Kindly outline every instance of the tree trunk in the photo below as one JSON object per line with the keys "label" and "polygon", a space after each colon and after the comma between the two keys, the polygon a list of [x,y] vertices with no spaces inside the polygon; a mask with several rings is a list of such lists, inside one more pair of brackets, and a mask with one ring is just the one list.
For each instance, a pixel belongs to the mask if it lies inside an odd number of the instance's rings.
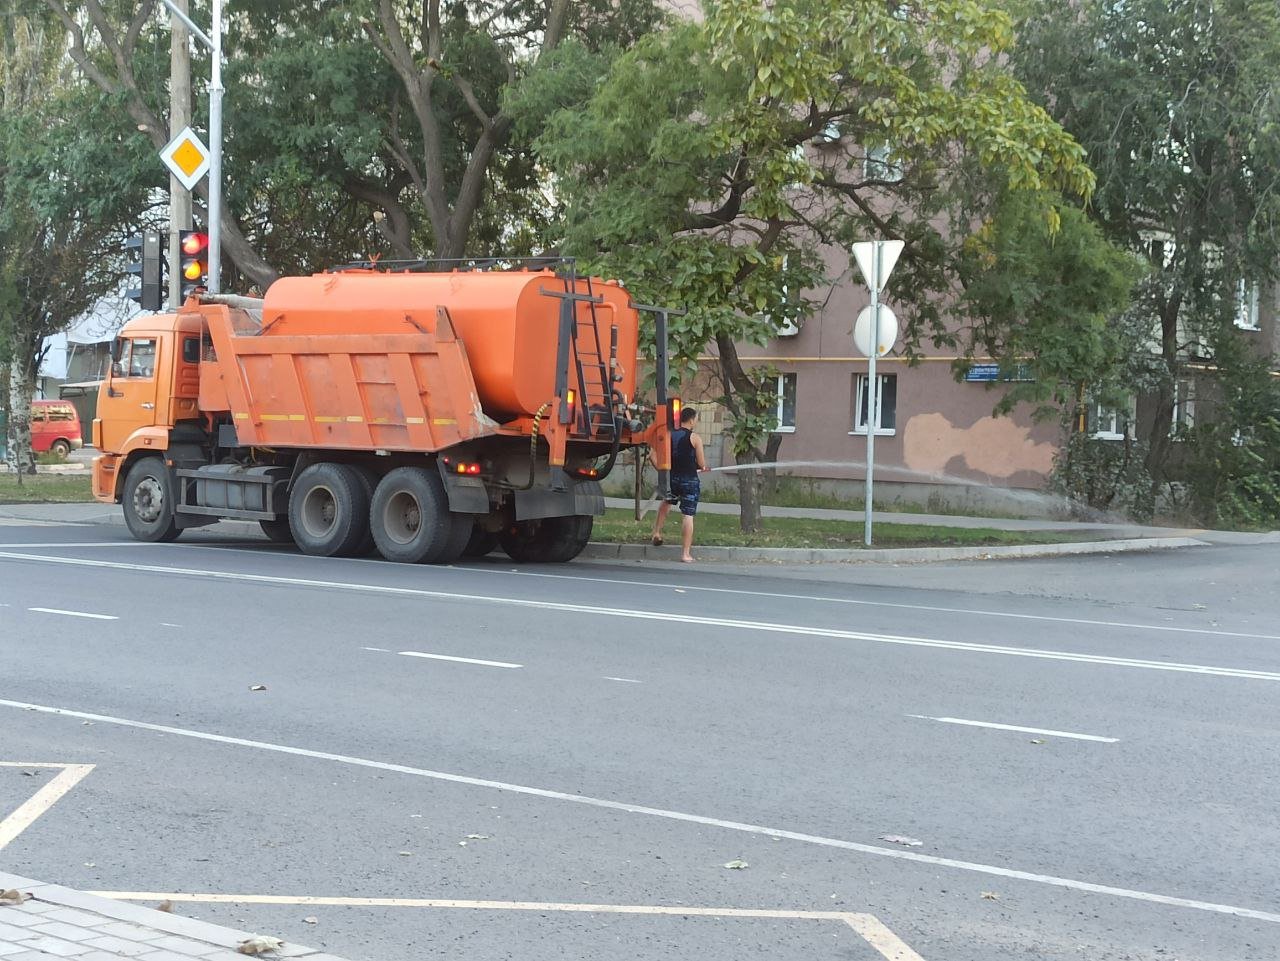
{"label": "tree trunk", "polygon": [[9,419],[7,427],[7,447],[6,462],[8,470],[16,474],[20,486],[24,474],[33,475],[37,472],[31,445],[31,404],[32,386],[27,357],[18,357],[11,361],[9,385],[10,389]]}
{"label": "tree trunk", "polygon": [[[740,501],[740,528],[745,533],[755,533],[761,529],[761,499],[762,479],[760,470],[752,468],[737,471]],[[752,465],[760,462],[759,452],[752,449],[737,458],[739,464]]]}

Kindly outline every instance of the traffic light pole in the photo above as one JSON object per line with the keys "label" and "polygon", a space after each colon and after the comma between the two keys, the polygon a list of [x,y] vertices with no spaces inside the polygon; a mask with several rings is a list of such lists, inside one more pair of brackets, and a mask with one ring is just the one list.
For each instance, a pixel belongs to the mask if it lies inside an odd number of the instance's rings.
{"label": "traffic light pole", "polygon": [[222,100],[224,89],[222,81],[222,0],[212,0],[212,37],[202,30],[171,0],[162,0],[165,6],[211,53],[211,62],[209,123],[210,157],[208,194],[207,229],[209,237],[208,289],[212,294],[220,291],[222,172]]}
{"label": "traffic light pole", "polygon": [[[190,35],[184,23],[176,17],[171,17],[170,112],[169,135],[173,139],[189,126],[191,119]],[[169,307],[176,311],[183,303],[183,279],[178,268],[181,258],[179,245],[181,231],[192,229],[192,196],[175,174],[170,174],[169,255]],[[188,6],[186,0],[172,0],[184,13]]]}

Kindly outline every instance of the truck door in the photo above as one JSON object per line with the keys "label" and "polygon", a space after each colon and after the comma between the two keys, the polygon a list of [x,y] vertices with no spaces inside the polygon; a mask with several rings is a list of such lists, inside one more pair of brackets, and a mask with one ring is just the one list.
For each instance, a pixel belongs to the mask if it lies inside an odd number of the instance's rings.
{"label": "truck door", "polygon": [[98,416],[101,421],[101,442],[103,451],[109,453],[119,452],[131,434],[141,427],[156,424],[157,372],[160,359],[160,340],[155,334],[134,334],[120,337],[116,343],[110,377],[105,385],[105,396],[100,399]]}

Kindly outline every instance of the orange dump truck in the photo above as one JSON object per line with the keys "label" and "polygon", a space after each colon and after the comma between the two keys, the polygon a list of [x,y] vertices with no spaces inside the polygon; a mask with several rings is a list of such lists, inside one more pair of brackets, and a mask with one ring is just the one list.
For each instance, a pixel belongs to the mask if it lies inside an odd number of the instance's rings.
{"label": "orange dump truck", "polygon": [[165,541],[222,518],[258,521],[267,536],[315,555],[350,556],[377,551],[391,561],[443,563],[501,548],[516,561],[567,561],[581,553],[604,506],[600,485],[623,449],[648,443],[664,468],[679,403],[664,396],[646,408],[636,397],[641,311],[656,312],[658,385],[665,384],[665,310],[636,306],[619,283],[578,277],[568,261],[544,269],[450,270],[428,262],[409,265],[360,265],[307,277],[281,278],[262,299],[197,294],[175,313],[136,317],[120,332],[93,424],[95,498],[122,505],[128,529],[138,540]]}

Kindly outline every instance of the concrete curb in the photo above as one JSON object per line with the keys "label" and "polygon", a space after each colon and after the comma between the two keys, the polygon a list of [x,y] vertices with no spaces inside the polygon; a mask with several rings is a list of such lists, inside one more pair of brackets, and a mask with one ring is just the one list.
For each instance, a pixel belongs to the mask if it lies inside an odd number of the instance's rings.
{"label": "concrete curb", "polygon": [[[1096,554],[1162,550],[1211,545],[1208,541],[1186,536],[1169,536],[1048,544],[920,548],[816,549],[695,546],[697,556],[704,561],[732,564],[755,563],[790,564],[896,564],[959,560],[973,560]],[[38,524],[60,523],[70,525],[123,526],[123,512],[107,505],[97,505],[102,511],[76,518],[58,518],[59,508],[67,505],[28,505],[25,511],[7,511],[0,506],[0,520]],[[679,563],[679,547],[592,542],[580,555],[582,559],[606,561]],[[224,537],[262,539],[261,530],[256,522],[226,520],[194,530]]]}
{"label": "concrete curb", "polygon": [[[255,934],[0,872],[0,889],[17,889],[34,897],[20,905],[8,905],[0,909],[0,924],[30,934],[29,943],[13,933],[0,940],[0,947],[10,943],[26,951],[42,953],[51,959],[94,951],[124,958],[140,955],[201,961],[244,960],[235,948]],[[271,958],[302,958],[311,961],[342,961],[336,956],[294,943],[285,943]],[[113,950],[109,942],[130,942]]]}
{"label": "concrete curb", "polygon": [[[695,546],[696,557],[711,562],[797,564],[836,563],[921,563],[937,561],[998,559],[1163,550],[1209,545],[1204,541],[1188,537],[1158,537],[1091,542],[961,547],[865,549],[810,549]],[[648,545],[604,543],[592,542],[580,556],[585,559],[606,560],[679,562],[679,549],[671,546],[655,547]]]}

